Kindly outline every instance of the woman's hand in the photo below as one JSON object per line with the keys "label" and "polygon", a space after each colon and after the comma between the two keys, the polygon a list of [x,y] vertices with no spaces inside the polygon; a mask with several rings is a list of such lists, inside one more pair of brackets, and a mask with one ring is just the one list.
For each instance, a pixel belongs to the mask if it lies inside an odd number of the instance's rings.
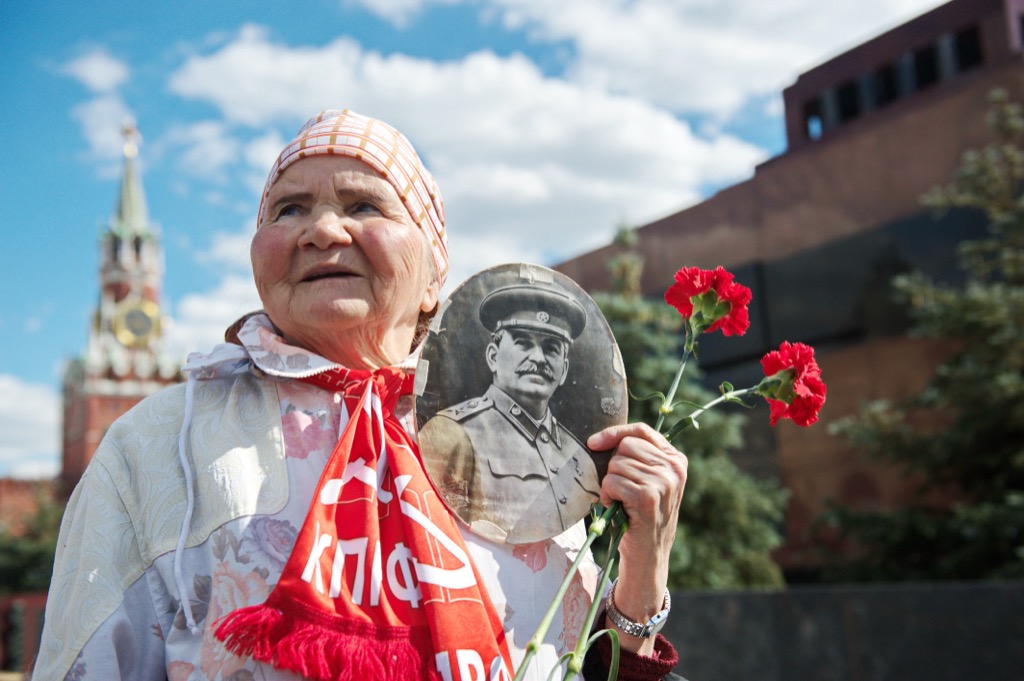
{"label": "woman's hand", "polygon": [[[629,519],[629,528],[619,544],[619,580],[615,590],[615,604],[623,614],[634,621],[645,622],[662,609],[668,574],[669,554],[675,537],[679,508],[686,482],[687,458],[671,445],[665,437],[643,422],[607,428],[592,435],[586,445],[593,451],[614,450],[602,483],[600,501],[606,506],[617,500],[621,503]],[[623,648],[645,655],[653,654],[653,639],[640,639],[624,634],[619,630]],[[615,627],[609,618],[605,626]]]}

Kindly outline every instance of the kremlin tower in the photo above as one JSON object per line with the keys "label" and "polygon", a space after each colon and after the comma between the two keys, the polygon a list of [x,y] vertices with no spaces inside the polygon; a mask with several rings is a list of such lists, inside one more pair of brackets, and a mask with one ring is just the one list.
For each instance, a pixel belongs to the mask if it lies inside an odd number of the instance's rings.
{"label": "kremlin tower", "polygon": [[63,448],[60,484],[64,496],[69,495],[80,478],[107,429],[116,419],[146,396],[180,379],[180,365],[162,350],[162,332],[165,325],[160,303],[163,268],[163,256],[157,228],[149,222],[145,198],[136,166],[138,132],[132,124],[124,127],[124,169],[116,210],[99,240],[99,302],[92,319],[87,347],[83,355],[69,363],[63,379]]}

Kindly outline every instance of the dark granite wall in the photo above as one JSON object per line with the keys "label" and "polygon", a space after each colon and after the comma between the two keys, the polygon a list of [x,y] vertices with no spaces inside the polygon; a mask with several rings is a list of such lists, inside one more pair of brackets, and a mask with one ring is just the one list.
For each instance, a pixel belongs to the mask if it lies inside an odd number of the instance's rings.
{"label": "dark granite wall", "polygon": [[1024,582],[931,584],[927,583],[883,586],[801,587],[777,592],[673,593],[673,610],[663,632],[676,647],[682,658],[676,672],[693,681],[1024,681]]}
{"label": "dark granite wall", "polygon": [[844,238],[788,257],[731,268],[736,280],[752,289],[751,327],[743,338],[730,338],[711,333],[700,340],[700,365],[708,370],[756,359],[786,340],[812,344],[858,342],[866,336],[897,335],[906,331],[906,317],[892,299],[892,276],[918,270],[942,283],[957,283],[963,279],[958,265],[957,246],[964,240],[983,238],[988,232],[981,212],[955,211],[938,218],[927,211],[881,227]]}

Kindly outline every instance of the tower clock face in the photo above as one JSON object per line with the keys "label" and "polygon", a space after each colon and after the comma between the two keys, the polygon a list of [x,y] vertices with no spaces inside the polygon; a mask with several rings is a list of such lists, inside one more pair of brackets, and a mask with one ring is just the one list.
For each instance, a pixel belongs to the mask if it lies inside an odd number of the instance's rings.
{"label": "tower clock face", "polygon": [[119,342],[128,347],[144,347],[159,332],[160,318],[159,309],[156,304],[148,300],[132,300],[123,302],[119,305],[113,320],[113,329],[115,336]]}

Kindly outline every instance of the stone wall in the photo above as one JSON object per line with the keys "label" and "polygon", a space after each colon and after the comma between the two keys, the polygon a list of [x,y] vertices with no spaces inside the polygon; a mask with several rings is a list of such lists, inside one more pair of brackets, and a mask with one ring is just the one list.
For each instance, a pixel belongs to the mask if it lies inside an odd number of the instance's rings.
{"label": "stone wall", "polygon": [[45,500],[53,499],[55,490],[53,480],[25,480],[9,478],[0,478],[0,530],[15,536],[19,536],[25,531],[27,522],[38,512],[41,503]]}
{"label": "stone wall", "polygon": [[673,593],[673,610],[663,633],[674,643],[682,658],[676,672],[693,681],[1022,681],[1024,672],[1024,582],[938,584],[934,583],[876,586],[804,587],[775,592]]}

